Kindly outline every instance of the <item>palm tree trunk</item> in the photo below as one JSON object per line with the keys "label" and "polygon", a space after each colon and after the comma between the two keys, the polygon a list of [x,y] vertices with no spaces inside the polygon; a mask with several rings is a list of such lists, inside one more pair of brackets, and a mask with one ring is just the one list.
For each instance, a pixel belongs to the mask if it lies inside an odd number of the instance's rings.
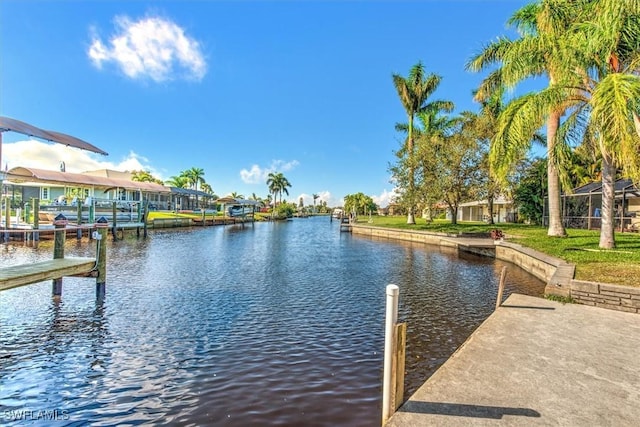
{"label": "palm tree trunk", "polygon": [[413,132],[413,114],[409,114],[409,126],[408,133],[407,150],[407,154],[409,162],[409,174],[408,191],[411,202],[408,208],[407,220],[407,224],[415,224],[414,208],[413,203],[415,181],[413,163],[413,153],[414,149]]}
{"label": "palm tree trunk", "polygon": [[548,236],[561,237],[566,237],[566,231],[562,223],[561,200],[559,173],[555,161],[555,140],[560,121],[561,112],[554,111],[549,116],[547,120],[547,152],[548,156],[547,167],[548,182],[549,202],[549,221]]}
{"label": "palm tree trunk", "polygon": [[602,193],[601,226],[599,247],[605,249],[610,249],[615,248],[614,225],[615,181],[616,168],[613,163],[611,156],[605,154],[602,160]]}

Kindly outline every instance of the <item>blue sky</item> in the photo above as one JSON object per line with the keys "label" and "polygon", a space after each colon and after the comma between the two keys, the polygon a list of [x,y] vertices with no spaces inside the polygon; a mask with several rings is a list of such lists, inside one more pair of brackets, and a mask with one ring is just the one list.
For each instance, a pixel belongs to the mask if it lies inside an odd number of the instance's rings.
{"label": "blue sky", "polygon": [[194,166],[205,170],[205,179],[220,197],[232,192],[267,197],[266,174],[281,171],[292,184],[287,200],[297,202],[301,195],[311,205],[314,192],[331,206],[339,205],[346,194],[363,192],[385,207],[394,191],[388,170],[402,139],[393,127],[407,118],[392,84],[391,73],[407,74],[411,66],[421,60],[428,71],[442,76],[442,83],[434,98],[453,100],[457,111],[478,109],[470,94],[484,76],[464,71],[464,63],[486,43],[508,32],[505,26],[508,16],[527,2],[515,0],[333,1],[55,1],[1,0],[0,5],[0,115],[79,137],[110,153],[107,157],[28,138],[13,132],[3,133],[2,167],[30,166],[56,170],[63,159],[69,172],[106,168],[122,170],[145,169],[164,180]]}

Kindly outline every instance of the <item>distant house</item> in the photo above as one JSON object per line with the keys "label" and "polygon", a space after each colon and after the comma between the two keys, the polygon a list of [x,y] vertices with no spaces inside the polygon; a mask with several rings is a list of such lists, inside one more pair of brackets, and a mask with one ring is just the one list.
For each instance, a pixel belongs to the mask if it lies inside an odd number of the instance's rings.
{"label": "distant house", "polygon": [[488,222],[491,215],[493,216],[493,223],[512,222],[517,222],[517,213],[512,201],[501,196],[493,200],[493,212],[489,213],[489,205],[487,200],[472,201],[460,204],[458,211],[458,221],[467,221]]}
{"label": "distant house", "polygon": [[[594,182],[577,188],[570,193],[562,195],[563,217],[564,227],[569,228],[599,229],[601,225],[602,193],[602,182]],[[615,182],[615,189],[614,212],[615,227],[621,230],[637,231],[640,227],[640,190],[628,179],[620,179]],[[547,223],[549,216],[544,216]]]}

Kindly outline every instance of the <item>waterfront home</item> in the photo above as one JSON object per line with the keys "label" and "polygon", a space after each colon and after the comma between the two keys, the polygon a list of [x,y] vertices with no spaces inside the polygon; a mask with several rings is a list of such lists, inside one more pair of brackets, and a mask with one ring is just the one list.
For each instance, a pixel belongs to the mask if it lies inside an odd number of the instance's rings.
{"label": "waterfront home", "polygon": [[130,202],[149,201],[150,203],[168,200],[170,189],[160,184],[149,182],[138,182],[125,179],[82,173],[75,173],[23,167],[16,167],[7,171],[6,175],[5,190],[13,205],[20,205],[32,199],[40,199],[40,205],[59,205],[71,204],[77,200],[84,200],[90,198],[97,201],[111,201]]}
{"label": "waterfront home", "polygon": [[493,200],[493,207],[490,212],[488,200],[480,200],[461,203],[458,210],[458,221],[476,221],[489,222],[489,218],[493,217],[493,223],[512,222],[517,222],[517,211],[514,207],[512,200],[508,199],[503,196],[499,196]]}
{"label": "waterfront home", "polygon": [[[593,182],[577,188],[570,193],[562,194],[563,218],[565,227],[572,228],[600,229],[601,224],[602,194],[602,182]],[[638,232],[640,228],[640,190],[628,179],[618,179],[615,184],[614,219],[616,228],[621,231],[631,231]]]}

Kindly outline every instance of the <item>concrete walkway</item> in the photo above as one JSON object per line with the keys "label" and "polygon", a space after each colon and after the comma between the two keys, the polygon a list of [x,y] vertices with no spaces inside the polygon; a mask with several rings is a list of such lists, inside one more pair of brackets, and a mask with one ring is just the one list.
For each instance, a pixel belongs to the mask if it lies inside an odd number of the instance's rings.
{"label": "concrete walkway", "polygon": [[497,311],[492,314],[457,351],[389,420],[387,427],[429,426],[640,426],[640,315],[575,304],[563,304],[540,298],[512,294]]}

